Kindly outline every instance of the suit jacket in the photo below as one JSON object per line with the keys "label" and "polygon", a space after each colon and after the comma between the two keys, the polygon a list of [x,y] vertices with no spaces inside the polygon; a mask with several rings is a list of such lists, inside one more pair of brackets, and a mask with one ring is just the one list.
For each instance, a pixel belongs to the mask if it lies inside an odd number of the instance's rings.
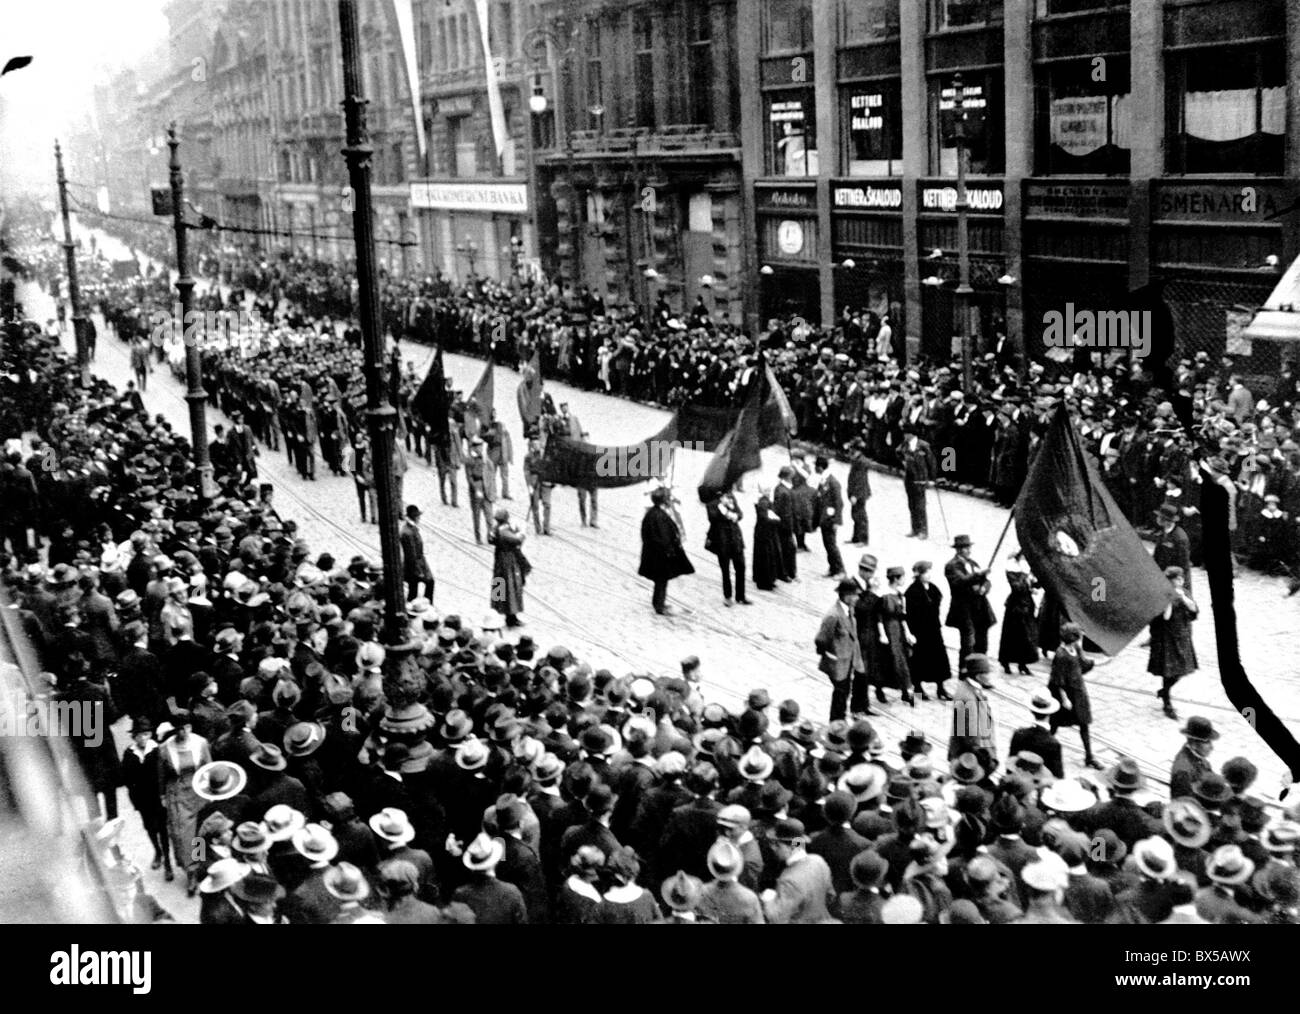
{"label": "suit jacket", "polygon": [[667,580],[693,573],[694,569],[683,549],[680,531],[669,512],[656,504],[646,511],[642,521],[641,530],[642,545],[639,575],[653,581]]}
{"label": "suit jacket", "polygon": [[978,627],[989,627],[996,621],[987,599],[988,582],[974,562],[957,555],[945,565],[944,574],[950,589],[950,602],[946,625],[950,627],[960,627],[968,623]]}
{"label": "suit jacket", "polygon": [[1061,746],[1055,735],[1045,728],[1035,725],[1016,730],[1013,734],[1010,745],[1010,756],[1026,751],[1034,753],[1042,757],[1046,767],[1057,779],[1064,778]]}
{"label": "suit jacket", "polygon": [[93,591],[83,596],[80,605],[82,620],[82,629],[90,638],[94,646],[95,660],[101,665],[116,664],[118,656],[116,641],[116,634],[119,626],[113,601],[98,591]]}
{"label": "suit jacket", "polygon": [[525,924],[529,921],[522,893],[515,885],[503,882],[492,876],[477,875],[469,883],[457,888],[452,897],[452,901],[466,904],[475,914],[477,924],[491,924],[508,925]]}
{"label": "suit jacket", "polygon": [[991,757],[997,757],[996,732],[991,709],[985,690],[969,680],[960,679],[953,693],[953,719],[948,756],[950,761],[965,752],[973,752],[981,748],[986,749]]}
{"label": "suit jacket", "polygon": [[841,682],[855,673],[865,672],[862,650],[858,638],[856,619],[848,615],[843,604],[838,601],[824,617],[813,643],[820,656],[819,670],[827,675],[835,682]]}
{"label": "suit jacket", "polygon": [[430,570],[425,556],[422,535],[416,525],[408,520],[402,523],[399,533],[399,537],[402,553],[403,577],[404,581],[430,580]]}
{"label": "suit jacket", "polygon": [[1260,923],[1261,918],[1238,903],[1231,889],[1223,889],[1216,885],[1203,888],[1197,892],[1195,902],[1197,914],[1208,922],[1217,924],[1234,923]]}
{"label": "suit jacket", "polygon": [[843,496],[838,479],[827,471],[817,489],[816,500],[816,520],[818,525],[829,523],[837,526],[842,522],[843,506]]}
{"label": "suit jacket", "polygon": [[773,510],[778,516],[780,520],[780,531],[784,534],[794,535],[796,527],[796,511],[793,490],[778,482],[773,492],[772,499]]}
{"label": "suit jacket", "polygon": [[1191,748],[1185,744],[1177,754],[1171,767],[1169,783],[1171,800],[1192,795],[1192,786],[1203,774],[1213,770],[1212,765],[1204,758],[1192,752]]}
{"label": "suit jacket", "polygon": [[761,901],[754,891],[734,881],[714,880],[704,886],[697,912],[703,918],[716,924],[761,924],[765,922]]}
{"label": "suit jacket", "polygon": [[703,879],[710,876],[707,866],[707,852],[717,838],[717,815],[722,807],[715,799],[698,798],[673,810],[664,827],[657,852],[658,872],[664,879],[679,870]]}
{"label": "suit jacket", "polygon": [[[744,514],[732,495],[726,494],[720,499],[709,504],[707,510],[709,525],[707,543],[713,553],[721,557],[728,558],[733,557],[738,553],[743,555],[745,545],[743,532],[739,523]],[[728,513],[724,515],[724,507]]]}
{"label": "suit jacket", "polygon": [[547,903],[547,887],[539,855],[526,843],[507,834],[502,839],[505,846],[504,856],[496,871],[498,879],[518,888],[524,900],[529,923],[540,924],[548,922]]}
{"label": "suit jacket", "polygon": [[837,894],[854,891],[854,885],[849,873],[849,867],[854,857],[871,847],[871,841],[850,828],[835,826],[819,832],[813,836],[807,850],[812,855],[819,855],[826,861],[831,872],[833,887]]}
{"label": "suit jacket", "polygon": [[774,924],[807,924],[827,922],[830,918],[828,906],[835,898],[830,868],[822,857],[808,854],[786,866],[778,876],[775,888],[776,896],[764,904],[767,921]]}
{"label": "suit jacket", "polygon": [[864,500],[870,498],[872,494],[869,477],[871,472],[868,460],[864,454],[858,453],[852,457],[846,484],[846,494],[852,500],[860,499]]}

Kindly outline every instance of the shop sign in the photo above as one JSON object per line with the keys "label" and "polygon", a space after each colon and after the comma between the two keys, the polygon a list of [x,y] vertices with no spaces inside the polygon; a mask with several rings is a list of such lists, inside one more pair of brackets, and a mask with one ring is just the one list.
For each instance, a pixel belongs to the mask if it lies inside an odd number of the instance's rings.
{"label": "shop sign", "polygon": [[901,208],[902,202],[901,184],[895,183],[879,184],[839,185],[832,187],[832,205],[837,208],[868,210],[897,210]]}
{"label": "shop sign", "polygon": [[767,209],[813,211],[816,206],[816,195],[813,189],[782,188],[760,188],[756,194],[758,207]]}
{"label": "shop sign", "polygon": [[500,213],[526,214],[528,210],[527,185],[510,183],[493,184],[483,183],[439,183],[424,181],[416,181],[411,184],[411,206],[416,209],[438,209]]}
{"label": "shop sign", "polygon": [[1032,182],[1025,186],[1025,216],[1128,219],[1129,188],[1127,183],[1054,183]]}
{"label": "shop sign", "polygon": [[[920,204],[922,211],[956,212],[957,189],[953,186],[922,186]],[[969,211],[979,213],[1001,212],[1003,205],[1003,193],[1001,187],[994,187],[967,187]]]}
{"label": "shop sign", "polygon": [[1161,220],[1244,222],[1249,221],[1265,221],[1288,210],[1294,200],[1285,190],[1284,185],[1273,182],[1227,183],[1161,182],[1156,186],[1155,217]]}

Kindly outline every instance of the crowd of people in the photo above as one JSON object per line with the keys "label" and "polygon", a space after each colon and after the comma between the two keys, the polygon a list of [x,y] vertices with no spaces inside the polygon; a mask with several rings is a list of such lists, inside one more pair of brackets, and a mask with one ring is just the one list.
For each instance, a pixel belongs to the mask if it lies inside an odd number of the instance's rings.
{"label": "crowd of people", "polygon": [[[866,554],[817,636],[822,671],[832,679],[840,706],[827,725],[757,686],[737,711],[708,700],[698,658],[683,659],[680,673],[613,673],[508,628],[505,610],[476,621],[437,611],[424,576],[414,576],[404,648],[381,645],[382,570],[370,560],[310,546],[274,508],[270,485],[257,482],[255,436],[238,420],[213,457],[219,495],[200,501],[187,441],[145,410],[138,394],[97,380],[86,390],[56,340],[30,322],[7,325],[0,402],[4,407],[2,578],[58,699],[89,702],[130,739],[75,737],[117,914],[128,921],[165,919],[138,866],[182,879],[203,923],[1076,922],[1294,922],[1300,919],[1300,813],[1272,809],[1252,792],[1258,769],[1245,757],[1209,762],[1218,731],[1201,715],[1187,718],[1164,796],[1130,757],[1099,774],[1087,740],[1086,657],[1078,629],[1055,620],[1051,683],[1026,701],[1034,719],[1000,756],[986,692],[992,667],[979,600],[988,588],[962,537],[944,572],[961,647],[955,672],[935,633],[942,595],[921,563],[909,588],[899,567],[875,583],[876,559]],[[244,372],[214,380],[213,396],[250,404],[247,377],[267,378],[314,404],[334,396],[342,422],[355,376],[348,337],[309,326],[317,370],[300,376],[279,334]],[[935,684],[942,697],[951,678],[953,727],[947,744],[914,732],[888,747],[872,723],[870,692]],[[793,473],[773,496],[777,526],[765,557],[774,581],[785,579],[783,512],[795,512]],[[117,796],[124,786],[155,855],[128,855]],[[1067,775],[1057,731],[1077,726],[1092,766]],[[646,515],[671,550],[675,523],[666,491]],[[818,506],[833,498],[819,460],[804,478]],[[1003,665],[1023,665],[1025,645],[1004,635]],[[710,518],[723,543],[731,508],[722,501]],[[1191,550],[1166,530],[1170,560]],[[828,572],[844,571],[827,544]],[[799,525],[798,542],[821,525]]]}

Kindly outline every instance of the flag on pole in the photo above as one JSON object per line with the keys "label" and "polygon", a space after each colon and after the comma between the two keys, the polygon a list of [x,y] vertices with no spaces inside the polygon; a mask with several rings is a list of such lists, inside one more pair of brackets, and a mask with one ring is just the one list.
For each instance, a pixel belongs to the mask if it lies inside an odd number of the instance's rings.
{"label": "flag on pole", "polygon": [[480,435],[482,428],[491,422],[494,412],[494,361],[489,357],[480,379],[468,397],[466,404],[464,429],[466,437],[470,439]]}
{"label": "flag on pole", "polygon": [[426,153],[427,144],[421,105],[421,95],[419,69],[412,8],[412,0],[393,0],[393,4],[408,82],[419,154],[422,163]]}
{"label": "flag on pole", "polygon": [[770,365],[764,361],[764,368],[767,382],[770,392],[770,400],[776,404],[786,432],[789,436],[797,435],[798,429],[797,420],[786,395]]}
{"label": "flag on pole", "polygon": [[443,442],[449,434],[449,419],[450,403],[446,386],[442,351],[440,347],[435,355],[423,382],[411,401],[410,410],[420,416],[428,426],[435,442]]}
{"label": "flag on pole", "polygon": [[1069,617],[1108,655],[1115,655],[1173,601],[1174,591],[1101,481],[1095,464],[1086,454],[1063,402],[1058,407],[1014,508],[1017,535],[1030,568],[1043,587],[1057,596]]}
{"label": "flag on pole", "polygon": [[723,438],[706,470],[698,488],[699,499],[706,503],[732,489],[742,476],[761,467],[761,449],[764,443],[760,430],[760,417],[769,396],[767,379],[764,373],[754,388],[735,425]]}

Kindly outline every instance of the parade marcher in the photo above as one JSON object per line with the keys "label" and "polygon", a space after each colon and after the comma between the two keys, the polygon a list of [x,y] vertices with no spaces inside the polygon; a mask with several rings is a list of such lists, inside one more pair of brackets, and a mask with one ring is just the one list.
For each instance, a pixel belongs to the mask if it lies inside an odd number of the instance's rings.
{"label": "parade marcher", "polygon": [[434,461],[438,476],[439,492],[442,504],[458,508],[458,473],[463,463],[461,427],[453,419],[449,419],[446,434],[432,440],[434,447]]}
{"label": "parade marcher", "polygon": [[374,484],[372,456],[368,438],[364,430],[358,430],[354,436],[349,449],[344,455],[343,470],[352,475],[356,491],[361,522],[379,525],[377,495]]}
{"label": "parade marcher", "polygon": [[887,587],[876,603],[875,631],[879,647],[876,655],[881,668],[877,685],[878,699],[883,703],[889,703],[883,692],[884,687],[891,686],[901,691],[903,702],[915,707],[909,657],[915,638],[907,624],[906,604],[903,586],[904,571],[903,567],[888,567],[886,573]]}
{"label": "parade marcher", "polygon": [[780,519],[779,532],[783,567],[779,579],[786,582],[797,581],[797,536],[800,524],[797,506],[793,491],[792,480],[796,471],[789,465],[782,467],[778,473],[778,481],[772,496],[772,508]]}
{"label": "parade marcher", "polygon": [[536,534],[549,536],[551,532],[551,517],[554,483],[543,481],[541,471],[543,452],[541,441],[535,437],[530,437],[524,461],[525,478],[530,497],[529,510]]}
{"label": "parade marcher", "polygon": [[1048,690],[1061,706],[1049,719],[1053,735],[1063,725],[1073,725],[1077,727],[1084,747],[1087,766],[1100,770],[1104,767],[1093,755],[1089,728],[1091,723],[1091,706],[1084,676],[1095,664],[1085,656],[1082,647],[1082,630],[1074,623],[1062,624],[1060,646],[1053,656],[1051,676],[1048,685]]}
{"label": "parade marcher", "polygon": [[488,466],[483,454],[484,443],[481,437],[475,436],[469,442],[469,452],[464,461],[471,517],[476,543],[482,545],[484,531],[490,534],[493,523],[491,511],[495,499],[491,477],[488,472]]}
{"label": "parade marcher", "polygon": [[752,554],[753,564],[752,574],[754,585],[761,591],[773,591],[785,572],[784,554],[782,550],[781,519],[774,509],[770,490],[760,487],[758,500],[755,505],[755,517]]}
{"label": "parade marcher", "polygon": [[724,605],[731,606],[733,598],[733,572],[735,601],[745,605],[751,604],[745,595],[745,581],[744,538],[740,523],[743,513],[732,492],[728,491],[707,505],[709,528],[704,548],[717,557],[722,575]]}
{"label": "parade marcher", "polygon": [[935,683],[938,700],[952,700],[945,683],[951,676],[950,662],[942,635],[942,607],[943,593],[930,579],[932,564],[928,561],[918,561],[912,568],[914,578],[904,594],[907,625],[913,637],[910,666],[912,680],[922,700],[929,699],[924,688],[926,683]]}
{"label": "parade marcher", "polygon": [[881,681],[882,671],[879,657],[878,632],[875,628],[879,586],[876,574],[878,559],[873,555],[865,552],[859,560],[856,582],[859,588],[858,600],[852,611],[862,655],[863,670],[860,675],[854,674],[849,703],[850,714],[854,719],[879,714],[871,707],[870,698],[873,686],[878,700],[886,702]]}
{"label": "parade marcher", "polygon": [[1196,671],[1198,664],[1191,632],[1191,624],[1198,614],[1198,607],[1184,587],[1185,572],[1181,566],[1171,565],[1165,568],[1165,574],[1175,590],[1176,598],[1163,612],[1152,620],[1148,672],[1162,678],[1162,685],[1156,696],[1162,701],[1164,714],[1177,721],[1178,715],[1171,702],[1171,690],[1179,679]]}
{"label": "parade marcher", "polygon": [[971,653],[983,655],[987,654],[988,630],[997,620],[987,599],[990,588],[986,571],[979,568],[971,558],[972,541],[968,535],[958,535],[952,543],[957,555],[945,566],[944,574],[949,587],[949,608],[945,626],[956,628],[960,635],[959,662]]}
{"label": "parade marcher", "polygon": [[[597,490],[593,488],[579,488],[577,492],[581,525],[598,528],[597,517],[598,507]],[[567,401],[559,404],[558,429],[564,435],[578,441],[586,441],[589,435],[577,418],[571,414]],[[590,513],[588,513],[588,502],[590,502]]]}
{"label": "parade marcher", "polygon": [[829,471],[829,463],[827,457],[819,456],[815,461],[815,473],[817,480],[815,491],[815,510],[816,524],[821,532],[828,563],[827,577],[838,579],[844,576],[844,565],[838,545],[838,534],[843,512],[843,496],[838,479]]}
{"label": "parade marcher", "polygon": [[159,727],[162,742],[160,748],[159,773],[170,841],[177,864],[187,872],[187,894],[192,897],[197,889],[197,860],[194,855],[193,843],[196,831],[196,817],[202,803],[193,786],[193,776],[198,769],[212,760],[208,743],[191,730],[191,718],[187,712],[176,712],[167,727]]}
{"label": "parade marcher", "polygon": [[819,670],[829,677],[832,683],[832,698],[829,719],[832,722],[846,718],[854,683],[864,675],[863,650],[859,642],[859,626],[854,610],[858,603],[860,588],[856,580],[844,578],[837,587],[837,601],[823,619],[813,643],[820,657]]}
{"label": "parade marcher", "polygon": [[1037,619],[1033,594],[1034,580],[1019,552],[1012,556],[1013,564],[1006,572],[1010,588],[1002,616],[998,659],[1007,675],[1011,674],[1011,665],[1015,664],[1022,675],[1029,675],[1028,665],[1039,660]]}
{"label": "parade marcher", "polygon": [[399,532],[403,565],[403,579],[407,587],[407,602],[422,596],[430,602],[434,599],[435,582],[425,554],[422,535],[419,526],[421,512],[417,505],[407,505],[406,516]]}
{"label": "parade marcher", "polygon": [[509,469],[514,460],[511,438],[503,423],[494,416],[492,422],[483,432],[487,465],[499,478],[500,497],[504,500],[512,499],[509,490]]}
{"label": "parade marcher", "polygon": [[511,523],[508,509],[501,507],[494,512],[494,522],[489,534],[489,542],[495,547],[490,602],[491,608],[505,617],[506,626],[517,627],[523,624],[518,615],[523,612],[525,582],[532,568],[522,550],[526,535],[525,531]]}
{"label": "parade marcher", "polygon": [[684,551],[680,529],[669,510],[670,492],[666,487],[659,487],[651,492],[652,506],[645,512],[641,527],[642,546],[639,575],[652,581],[654,585],[652,604],[657,614],[666,615],[673,611],[666,601],[668,582],[674,578],[694,573],[694,568]]}

